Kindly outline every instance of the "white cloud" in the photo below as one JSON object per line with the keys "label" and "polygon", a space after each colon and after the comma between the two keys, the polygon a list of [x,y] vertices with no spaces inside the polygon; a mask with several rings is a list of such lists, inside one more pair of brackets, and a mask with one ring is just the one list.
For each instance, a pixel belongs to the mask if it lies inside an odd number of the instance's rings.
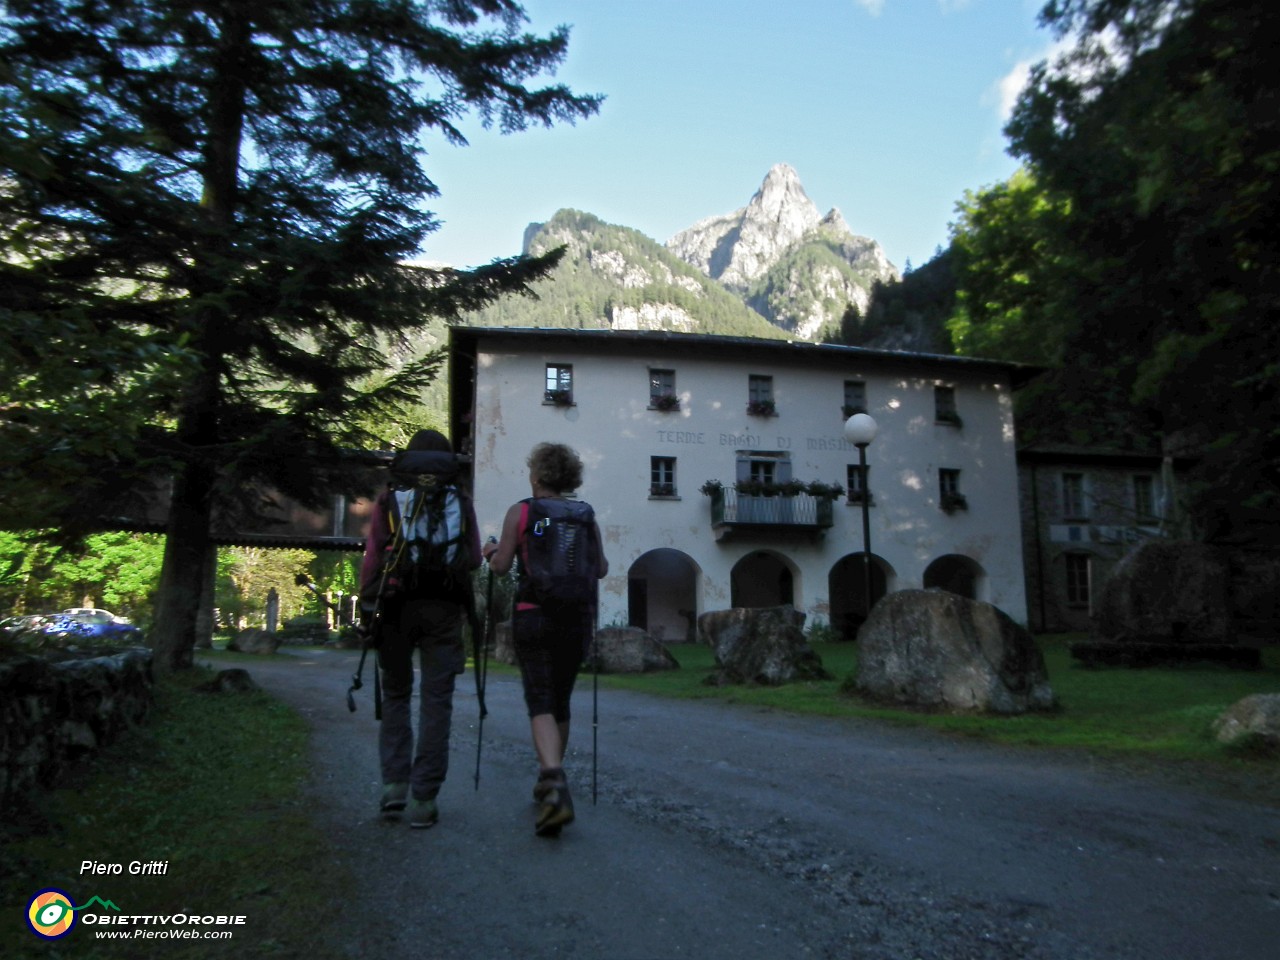
{"label": "white cloud", "polygon": [[986,102],[995,102],[1002,122],[1009,119],[1018,96],[1025,86],[1029,77],[1031,67],[1043,57],[1035,60],[1024,60],[1019,62],[995,84],[991,96],[986,98]]}
{"label": "white cloud", "polygon": [[883,11],[885,0],[854,0],[855,4],[863,8],[873,16],[877,16]]}
{"label": "white cloud", "polygon": [[1055,42],[1037,54],[1016,62],[1005,75],[995,82],[982,100],[983,104],[996,107],[1002,122],[1009,119],[1018,97],[1027,84],[1032,66],[1046,60],[1053,64],[1061,55],[1076,44],[1074,38],[1063,38]]}

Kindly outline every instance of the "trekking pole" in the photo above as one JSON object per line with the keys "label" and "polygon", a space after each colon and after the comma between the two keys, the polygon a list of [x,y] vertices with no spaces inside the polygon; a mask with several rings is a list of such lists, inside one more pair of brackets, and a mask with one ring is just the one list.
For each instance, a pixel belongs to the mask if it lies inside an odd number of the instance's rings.
{"label": "trekking pole", "polygon": [[593,807],[597,802],[598,731],[599,725],[598,702],[599,653],[599,642],[596,621],[598,617],[598,606],[593,612],[591,624],[592,624],[593,699],[592,736],[592,799]]}
{"label": "trekking pole", "polygon": [[[474,669],[477,697],[479,708],[479,718],[477,728],[477,745],[474,778],[475,791],[478,791],[480,778],[483,726],[487,713],[485,698],[485,690],[487,679],[487,665],[488,649],[493,637],[494,630],[492,604],[494,571],[489,567],[487,573],[484,635],[482,639],[473,628]],[[489,542],[496,542],[494,537],[490,537]]]}
{"label": "trekking pole", "polygon": [[[362,647],[361,657],[358,666],[346,695],[347,706],[350,712],[356,712],[354,693],[363,688],[362,675],[367,654],[370,648],[375,645],[350,616],[344,616],[341,610],[324,596],[305,573],[300,573],[295,576],[295,584],[306,588],[326,607],[334,613],[340,625],[353,627],[361,637]],[[381,692],[379,676],[375,671],[374,683],[375,687],[375,718],[381,720],[382,715],[381,702]]]}

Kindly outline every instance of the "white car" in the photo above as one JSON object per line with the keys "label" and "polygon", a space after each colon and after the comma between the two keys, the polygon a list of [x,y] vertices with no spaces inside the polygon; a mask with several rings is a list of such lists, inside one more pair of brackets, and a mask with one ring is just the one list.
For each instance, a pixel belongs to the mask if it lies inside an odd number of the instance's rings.
{"label": "white car", "polygon": [[70,608],[62,611],[64,615],[82,618],[93,622],[104,623],[128,624],[132,622],[127,618],[118,616],[106,610],[95,608]]}

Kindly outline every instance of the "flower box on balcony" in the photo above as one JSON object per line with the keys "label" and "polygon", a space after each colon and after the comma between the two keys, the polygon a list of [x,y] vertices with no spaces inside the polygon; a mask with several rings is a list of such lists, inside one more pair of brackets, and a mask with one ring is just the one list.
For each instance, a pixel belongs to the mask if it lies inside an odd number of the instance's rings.
{"label": "flower box on balcony", "polygon": [[747,404],[746,410],[748,414],[753,416],[768,417],[776,416],[776,407],[774,401],[770,400],[761,400],[759,401],[752,401]]}
{"label": "flower box on balcony", "polygon": [[561,407],[573,406],[573,402],[572,391],[565,389],[558,390],[546,390],[544,396],[544,402]]}
{"label": "flower box on balcony", "polygon": [[665,394],[651,398],[650,408],[660,411],[665,412],[675,411],[680,409],[680,402],[679,397],[673,394]]}
{"label": "flower box on balcony", "polygon": [[967,510],[967,501],[964,495],[959,493],[943,493],[940,502],[941,509],[949,514],[959,510]]}

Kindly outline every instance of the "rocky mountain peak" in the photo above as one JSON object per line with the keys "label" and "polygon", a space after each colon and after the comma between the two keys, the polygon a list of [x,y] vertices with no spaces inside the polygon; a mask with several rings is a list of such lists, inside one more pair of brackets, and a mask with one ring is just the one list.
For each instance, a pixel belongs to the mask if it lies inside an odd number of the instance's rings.
{"label": "rocky mountain peak", "polygon": [[744,290],[775,263],[781,255],[822,221],[818,210],[805,192],[796,169],[785,163],[778,163],[771,168],[760,187],[745,206],[729,214],[707,218],[673,237],[665,244],[673,253],[731,289]]}
{"label": "rocky mountain peak", "polygon": [[839,209],[834,207],[821,219],[821,226],[828,228],[839,233],[852,235],[852,231]]}
{"label": "rocky mountain peak", "polygon": [[788,236],[793,242],[819,222],[820,218],[817,208],[806,194],[797,172],[789,164],[779,163],[771,168],[761,186],[744,210],[744,222],[762,230],[771,224],[779,235],[778,240]]}

